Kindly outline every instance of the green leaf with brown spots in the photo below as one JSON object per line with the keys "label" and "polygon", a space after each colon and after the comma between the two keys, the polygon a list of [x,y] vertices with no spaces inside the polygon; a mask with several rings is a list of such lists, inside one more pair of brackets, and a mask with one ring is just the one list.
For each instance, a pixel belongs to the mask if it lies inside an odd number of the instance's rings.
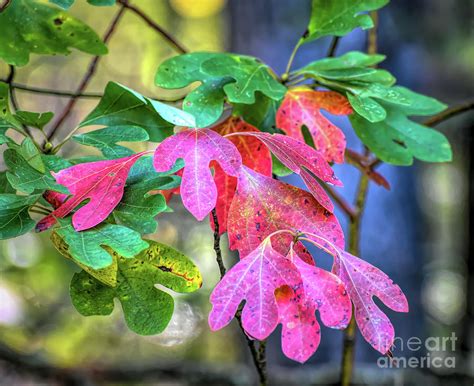
{"label": "green leaf with brown spots", "polygon": [[70,53],[70,47],[95,55],[102,55],[107,53],[107,48],[94,31],[84,23],[56,7],[33,0],[12,0],[5,10],[0,13],[0,24],[1,28],[0,39],[0,58],[9,64],[16,66],[23,66],[27,64],[31,54],[46,54],[50,55],[59,54],[66,55]]}
{"label": "green leaf with brown spots", "polygon": [[154,285],[159,284],[173,291],[181,293],[187,293],[195,291],[202,286],[202,278],[199,270],[189,258],[169,246],[151,240],[147,240],[150,246],[132,259],[125,259],[117,253],[112,253],[118,263],[117,282],[116,287],[108,287],[84,271],[74,275],[70,288],[70,293],[73,305],[83,316],[100,315],[108,315],[114,310],[114,298],[118,299],[121,303],[127,325],[133,331],[142,335],[152,335],[162,332],[168,324],[173,314],[174,304],[173,298],[169,293],[155,287]]}

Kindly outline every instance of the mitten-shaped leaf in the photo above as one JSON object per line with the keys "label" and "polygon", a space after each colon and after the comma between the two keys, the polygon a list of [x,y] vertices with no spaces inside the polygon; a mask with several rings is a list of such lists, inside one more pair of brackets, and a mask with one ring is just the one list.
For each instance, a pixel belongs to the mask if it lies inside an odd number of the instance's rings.
{"label": "mitten-shaped leaf", "polygon": [[304,142],[304,138],[301,130],[303,125],[307,127],[312,137],[316,149],[322,153],[327,161],[341,163],[344,161],[344,152],[346,144],[345,136],[341,130],[330,122],[320,111],[322,109],[326,110],[332,114],[345,115],[352,113],[352,109],[344,96],[338,93],[331,91],[315,91],[305,88],[297,88],[287,92],[286,96],[277,113],[276,120],[277,127],[283,130],[290,136]]}
{"label": "mitten-shaped leaf", "polygon": [[155,284],[159,284],[176,292],[183,293],[193,292],[201,287],[202,283],[201,275],[198,269],[189,258],[169,246],[149,240],[150,247],[146,249],[132,259],[125,259],[118,253],[113,253],[114,257],[118,262],[117,282],[116,286],[112,288],[103,284],[83,271],[73,277],[70,289],[71,298],[74,305],[81,314],[86,316],[95,315],[109,315],[114,309],[114,298],[118,298],[121,303],[127,325],[133,331],[142,335],[150,335],[162,332],[168,324],[173,313],[174,305],[173,297],[168,293],[156,288]]}
{"label": "mitten-shaped leaf", "polygon": [[[230,136],[228,139],[236,146],[242,158],[242,164],[263,175],[271,176],[272,170],[272,161],[270,153],[266,147],[257,139],[250,136]],[[219,231],[221,234],[227,231],[227,221],[229,210],[237,185],[237,178],[226,174],[215,161],[211,165],[214,169],[214,180],[217,187],[218,196],[216,205],[216,209],[219,226]],[[258,133],[258,129],[237,117],[231,117],[221,124],[212,129],[223,136],[234,133]],[[211,225],[213,228],[213,221],[211,218]]]}
{"label": "mitten-shaped leaf", "polygon": [[70,53],[69,48],[74,48],[95,55],[102,55],[107,53],[107,49],[96,34],[90,27],[63,11],[38,1],[26,0],[13,0],[0,15],[0,23],[2,30],[0,37],[0,58],[9,64],[17,66],[23,66],[27,64],[31,53],[40,54],[61,54],[66,55]]}
{"label": "mitten-shaped leaf", "polygon": [[[228,222],[228,228],[229,240],[231,249],[238,249],[242,258],[252,251],[268,236],[275,231],[288,229],[297,232],[310,232],[326,238],[342,248],[344,247],[344,238],[342,230],[336,217],[320,205],[311,194],[298,188],[259,174],[243,166],[239,175],[237,191],[231,205]],[[286,254],[293,236],[285,234],[273,236],[275,249],[281,253]]]}
{"label": "mitten-shaped leaf", "polygon": [[73,166],[53,174],[58,183],[68,188],[72,196],[53,212],[38,223],[36,229],[40,231],[44,231],[54,224],[54,218],[64,218],[88,198],[90,200],[75,212],[72,219],[73,226],[78,231],[91,228],[105,220],[118,204],[123,196],[125,184],[130,168],[144,153],[139,153],[128,157],[118,159],[85,163]]}
{"label": "mitten-shaped leaf", "polygon": [[246,302],[242,312],[242,325],[246,332],[254,338],[261,340],[267,338],[277,325],[279,321],[277,303],[275,297],[275,290],[279,287],[286,285],[292,288],[301,285],[301,279],[293,263],[274,250],[269,239],[265,239],[258,247],[228,271],[212,292],[210,300],[213,306],[209,318],[209,324],[212,330],[218,330],[229,324],[233,318],[241,302],[245,300]]}
{"label": "mitten-shaped leaf", "polygon": [[242,162],[239,152],[232,142],[213,131],[208,129],[186,129],[166,139],[157,147],[154,157],[154,166],[159,173],[169,170],[179,158],[184,159],[185,164],[180,191],[184,206],[199,220],[204,219],[216,205],[217,195],[217,189],[208,164],[213,160],[217,161],[226,174],[237,176]]}
{"label": "mitten-shaped leaf", "polygon": [[377,350],[383,354],[387,353],[393,344],[395,335],[393,326],[388,318],[373,301],[374,296],[380,299],[385,305],[398,312],[408,312],[408,306],[407,299],[398,285],[394,284],[392,280],[384,273],[377,268],[366,262],[342,250],[338,250],[333,270],[342,280],[347,290],[354,305],[355,311],[355,316],[359,329],[366,340]]}

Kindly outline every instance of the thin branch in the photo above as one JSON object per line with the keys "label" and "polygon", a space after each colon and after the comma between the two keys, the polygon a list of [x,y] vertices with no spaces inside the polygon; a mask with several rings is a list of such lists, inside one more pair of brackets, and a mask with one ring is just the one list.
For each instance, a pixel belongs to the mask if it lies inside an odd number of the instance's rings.
{"label": "thin branch", "polygon": [[474,109],[474,100],[471,100],[464,103],[451,107],[440,113],[431,117],[423,122],[424,125],[432,127],[450,118],[460,114],[468,111]]}
{"label": "thin branch", "polygon": [[184,54],[189,51],[169,33],[165,30],[159,25],[155,22],[143,11],[139,8],[135,6],[130,4],[125,0],[118,0],[118,2],[124,7],[128,9],[134,13],[138,16],[163,37],[167,40],[170,45],[179,53]]}
{"label": "thin branch", "polygon": [[282,82],[284,83],[288,81],[290,71],[297,52],[303,41],[302,38],[298,40],[291,53],[286,67],[285,72],[281,77]]}
{"label": "thin branch", "polygon": [[338,44],[340,40],[340,37],[338,36],[334,36],[332,39],[331,43],[330,45],[326,56],[329,57],[334,57],[337,49]]}
{"label": "thin branch", "polygon": [[[93,76],[97,68],[100,59],[100,55],[94,57],[90,64],[86,73],[74,94],[66,106],[63,112],[58,119],[48,137],[50,142],[62,124],[67,118],[69,116],[78,100],[79,96],[83,93]],[[124,4],[119,10],[114,17],[105,34],[103,39],[104,45],[108,42],[112,36],[118,24],[126,9]]]}
{"label": "thin branch", "polygon": [[65,91],[29,86],[22,84],[13,82],[10,83],[10,87],[21,91],[41,94],[50,95],[61,97],[67,97],[90,98],[100,98],[104,95],[100,93],[82,93],[78,95],[71,91]]}
{"label": "thin branch", "polygon": [[2,12],[10,5],[11,1],[12,0],[4,0],[2,4],[0,6],[0,12]]}
{"label": "thin branch", "polygon": [[327,192],[329,195],[344,212],[350,219],[354,218],[357,214],[356,210],[340,195],[331,187],[326,184],[323,184],[324,188]]}
{"label": "thin branch", "polygon": [[[265,349],[265,342],[261,342],[259,347],[257,350],[256,342],[248,337],[243,327],[241,316],[242,310],[240,306],[236,314],[236,318],[246,340],[255,366],[259,376],[261,386],[265,386],[267,383]],[[214,248],[216,255],[216,260],[219,267],[221,278],[222,279],[227,271],[224,263],[220,246],[220,238],[218,218],[216,209],[215,208],[211,211],[214,228]]]}

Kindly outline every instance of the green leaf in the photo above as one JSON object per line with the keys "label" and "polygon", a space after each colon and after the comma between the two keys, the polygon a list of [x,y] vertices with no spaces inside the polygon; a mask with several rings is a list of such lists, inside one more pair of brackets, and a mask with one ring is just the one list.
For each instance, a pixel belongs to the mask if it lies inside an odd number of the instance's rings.
{"label": "green leaf", "polygon": [[269,67],[254,57],[230,54],[222,54],[218,57],[205,61],[202,65],[202,70],[212,76],[225,77],[233,78],[235,82],[225,84],[223,88],[230,102],[251,104],[255,102],[255,93],[258,91],[270,98],[276,100],[282,99],[286,92],[286,88],[274,78]]}
{"label": "green leaf", "polygon": [[193,292],[200,288],[202,283],[201,275],[198,269],[189,258],[169,246],[149,240],[150,247],[142,252],[133,259],[127,260],[115,253],[118,263],[117,286],[113,288],[104,285],[90,276],[85,271],[74,275],[70,288],[71,299],[78,312],[85,316],[96,315],[109,315],[114,309],[114,298],[118,298],[121,303],[127,325],[133,331],[142,335],[150,335],[162,332],[168,324],[173,314],[174,302],[171,295],[154,286],[159,284],[176,292],[183,293]]}
{"label": "green leaf", "polygon": [[73,261],[80,267],[90,275],[102,283],[108,286],[115,287],[117,283],[117,276],[118,266],[117,259],[113,255],[113,251],[110,247],[104,246],[103,248],[111,255],[113,260],[111,264],[105,268],[100,269],[96,270],[89,267],[81,263],[72,257],[69,251],[69,246],[59,234],[53,231],[50,238],[53,244],[60,254],[65,257]]}
{"label": "green leaf", "polygon": [[275,126],[275,121],[276,113],[280,105],[282,100],[274,100],[265,96],[258,91],[256,94],[256,101],[252,104],[234,104],[233,114],[237,116],[241,116],[245,122],[249,123],[257,128],[261,131],[273,133],[279,132],[278,131]]}
{"label": "green leaf", "polygon": [[73,140],[83,145],[96,147],[108,158],[119,158],[128,156],[134,153],[132,150],[116,144],[119,142],[134,142],[147,141],[149,138],[148,133],[142,128],[134,126],[115,126],[93,131],[71,137]]}
{"label": "green leaf", "polygon": [[22,123],[28,126],[31,126],[42,130],[46,124],[50,122],[54,115],[54,113],[50,112],[39,113],[35,112],[23,111],[17,110],[14,116]]}
{"label": "green leaf", "polygon": [[183,88],[198,80],[201,84],[187,95],[183,102],[183,109],[195,116],[198,127],[206,127],[217,121],[222,114],[226,94],[230,102],[251,104],[255,102],[255,93],[258,91],[275,100],[281,99],[285,93],[286,88],[276,81],[272,75],[268,66],[251,57],[232,54],[197,52],[177,56],[167,60],[160,65],[155,78],[155,82],[158,86],[169,89]]}
{"label": "green leaf", "polygon": [[367,97],[364,98],[356,95],[352,95],[351,93],[347,93],[346,95],[351,105],[355,111],[370,122],[376,122],[383,121],[386,117],[386,112],[382,105],[377,102],[371,98]]}
{"label": "green leaf", "polygon": [[202,84],[189,93],[185,98],[183,102],[183,110],[195,116],[197,127],[206,127],[217,121],[222,114],[223,110],[225,94],[223,88],[225,84],[232,82],[232,78],[228,77],[218,77],[212,76],[201,70],[201,66],[205,61],[214,59],[223,54],[216,53],[197,52],[193,53],[175,56],[163,62],[159,67],[155,76],[155,83],[159,86],[168,89],[177,89],[185,87],[198,80]]}
{"label": "green leaf", "polygon": [[447,105],[439,101],[434,98],[423,95],[415,92],[404,87],[396,86],[391,88],[410,101],[410,104],[402,107],[398,106],[397,108],[402,110],[405,115],[425,116],[428,115],[436,114],[446,109]]}
{"label": "green leaf", "polygon": [[102,42],[96,33],[88,26],[67,13],[49,5],[33,0],[12,0],[11,4],[0,14],[0,23],[2,30],[0,37],[0,58],[9,64],[17,66],[23,66],[27,64],[31,53],[38,54],[61,54],[66,55],[70,53],[70,47],[95,55],[102,55],[107,53],[107,48]]}
{"label": "green leaf", "polygon": [[0,240],[17,237],[26,233],[33,229],[35,225],[35,221],[30,218],[28,211],[31,205],[33,205],[41,195],[19,196],[12,194],[0,194]]}
{"label": "green leaf", "polygon": [[184,167],[184,161],[181,159],[177,160],[174,166],[169,170],[165,172],[156,172],[153,163],[153,156],[143,156],[135,162],[130,171],[127,178],[126,185],[130,185],[140,183],[156,177],[160,177],[172,175]]}
{"label": "green leaf", "polygon": [[4,171],[0,172],[0,194],[9,193],[15,193],[16,191],[11,185],[8,181],[7,176],[7,171]]}
{"label": "green leaf", "polygon": [[390,0],[339,0],[335,1],[321,0],[312,0],[312,9],[310,21],[308,27],[308,34],[302,39],[302,43],[306,43],[324,36],[332,35],[337,36],[344,36],[356,28],[368,29],[373,27],[373,21],[365,12],[379,9],[387,4]]}
{"label": "green leaf", "polygon": [[437,131],[409,120],[405,115],[395,108],[386,108],[387,112],[387,117],[384,121],[373,123],[369,122],[357,114],[353,114],[349,117],[355,131],[364,144],[379,158],[384,162],[399,165],[411,165],[414,158],[429,162],[444,162],[451,161],[452,157],[451,149],[448,141],[443,134]]}
{"label": "green leaf", "polygon": [[148,247],[148,243],[142,240],[139,233],[124,226],[105,223],[99,225],[86,231],[76,232],[72,226],[70,218],[65,219],[58,219],[59,227],[53,229],[56,233],[68,246],[68,252],[74,260],[93,269],[97,270],[107,267],[113,263],[112,256],[102,246],[108,246],[125,258],[132,258],[144,249]]}
{"label": "green leaf", "polygon": [[[21,125],[10,111],[9,102],[10,98],[9,97],[9,84],[2,82],[0,82],[0,135],[4,135],[7,128],[13,128],[21,131]],[[5,139],[1,139],[0,144],[8,141]]]}
{"label": "green leaf", "polygon": [[168,105],[149,99],[134,91],[120,84],[110,81],[107,85],[103,96],[96,108],[81,122],[80,127],[92,125],[119,126],[131,126],[140,127],[146,130],[149,136],[149,140],[155,142],[160,142],[164,139],[172,134],[174,125],[185,126],[193,126],[195,122],[192,116],[183,111]]}
{"label": "green leaf", "polygon": [[154,217],[160,213],[168,209],[165,198],[160,194],[148,194],[154,190],[163,190],[175,188],[180,184],[180,177],[176,176],[157,176],[153,177],[149,176],[146,180],[126,185],[124,195],[120,203],[113,212],[114,217],[117,222],[137,231],[142,234],[150,234],[156,231],[157,224]]}
{"label": "green leaf", "polygon": [[46,169],[42,159],[42,153],[38,149],[31,139],[27,137],[23,141],[20,146],[12,141],[8,141],[8,147],[17,151],[28,163],[31,166],[41,173],[46,173]]}
{"label": "green leaf", "polygon": [[69,194],[67,188],[56,183],[55,179],[49,174],[45,174],[39,171],[29,164],[25,158],[14,149],[7,149],[4,153],[4,160],[8,168],[7,178],[12,187],[25,193],[30,194],[36,190],[52,190],[67,194]]}
{"label": "green leaf", "polygon": [[[95,6],[111,6],[115,4],[115,0],[87,0],[88,3]],[[75,0],[49,0],[50,2],[55,4],[59,6],[64,9],[69,9],[73,4]]]}
{"label": "green leaf", "polygon": [[60,170],[65,169],[73,165],[74,164],[65,159],[59,156],[50,154],[46,155],[41,155],[43,162],[48,170],[55,172],[59,172]]}
{"label": "green leaf", "polygon": [[379,54],[368,54],[358,51],[350,51],[340,56],[321,59],[310,63],[304,67],[291,74],[319,73],[319,71],[330,70],[350,69],[356,67],[365,67],[372,66],[381,62],[386,59],[385,55]]}

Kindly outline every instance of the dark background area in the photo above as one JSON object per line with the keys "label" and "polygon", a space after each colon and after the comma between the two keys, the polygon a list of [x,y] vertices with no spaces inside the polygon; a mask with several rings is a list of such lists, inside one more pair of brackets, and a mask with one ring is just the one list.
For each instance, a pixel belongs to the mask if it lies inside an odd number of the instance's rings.
{"label": "dark background area", "polygon": [[[74,370],[65,371],[63,377],[55,373],[46,382],[61,385],[64,379],[93,384],[176,384],[224,383],[224,377],[236,384],[248,384],[254,376],[245,344],[236,325],[213,334],[207,326],[208,296],[219,277],[212,247],[212,235],[207,222],[197,223],[182,208],[179,200],[173,200],[175,213],[164,215],[154,238],[173,244],[193,258],[201,269],[206,280],[200,293],[178,298],[177,312],[169,328],[161,336],[140,338],[126,329],[118,304],[112,317],[82,317],[73,309],[68,296],[68,283],[76,268],[56,253],[45,236],[30,235],[0,243],[0,356],[9,360],[0,361],[0,385],[35,385],[46,381],[13,362],[22,358],[60,368],[93,369],[96,375],[92,381]],[[439,349],[429,355],[456,357],[456,368],[380,369],[376,364],[380,356],[359,335],[357,339],[355,380],[357,384],[433,385],[455,384],[472,385],[474,370],[474,250],[470,217],[474,207],[474,170],[471,153],[474,116],[472,111],[437,126],[452,142],[454,158],[451,164],[427,164],[416,161],[413,167],[381,166],[379,170],[390,181],[391,191],[371,185],[362,232],[361,257],[383,270],[403,289],[409,300],[410,312],[405,315],[386,310],[403,342],[412,337],[445,337],[455,333],[458,338],[454,352]],[[400,84],[453,105],[471,98],[474,82],[473,2],[465,0],[393,0],[379,15],[379,52],[388,56],[380,66],[391,71]],[[283,72],[292,48],[306,27],[310,11],[310,0],[207,0],[188,2],[181,0],[142,0],[133,2],[193,50],[227,50],[259,57],[279,73]],[[110,44],[110,54],[101,60],[97,75],[88,90],[101,92],[108,80],[118,81],[148,95],[160,96],[164,93],[152,85],[157,64],[173,53],[163,40],[133,15],[126,15]],[[285,385],[330,384],[337,382],[342,349],[342,332],[323,328],[322,344],[309,362],[302,366],[285,358],[281,352],[279,328],[270,338],[268,357],[271,384]],[[75,51],[70,57],[34,57],[28,66],[19,69],[17,82],[65,90],[73,90],[91,58]],[[71,12],[102,33],[115,10],[111,8],[95,9],[78,0]],[[61,111],[67,100],[18,92],[19,105],[24,109]],[[330,40],[322,39],[301,49],[294,63],[294,69],[326,55]],[[336,173],[346,186],[339,191],[349,200],[353,199],[358,172],[350,166],[336,166]],[[358,29],[340,41],[337,55],[352,50],[366,50],[366,33]],[[346,119],[331,117],[346,133],[349,148],[362,150]],[[96,101],[83,100],[69,121],[72,128],[95,105]],[[394,348],[394,356],[421,357],[428,355],[425,349],[415,352]],[[71,154],[90,154],[90,148],[66,147]],[[227,254],[228,266],[237,260],[235,255]],[[0,63],[0,75],[3,79],[8,69]]]}

